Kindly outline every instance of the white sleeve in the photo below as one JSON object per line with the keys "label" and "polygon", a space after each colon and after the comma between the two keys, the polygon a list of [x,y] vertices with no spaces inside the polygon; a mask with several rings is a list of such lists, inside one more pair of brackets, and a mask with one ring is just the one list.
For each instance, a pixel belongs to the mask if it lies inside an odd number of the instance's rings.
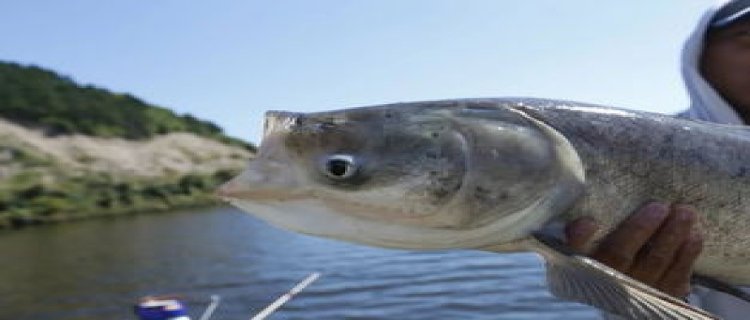
{"label": "white sleeve", "polygon": [[[750,313],[750,303],[723,293],[697,286],[696,285],[688,298],[689,303],[713,314],[718,316],[722,319],[727,320],[747,320]],[[609,320],[627,320],[627,318],[605,312],[601,312],[602,319]],[[750,288],[743,288],[743,291],[750,292]]]}
{"label": "white sleeve", "polygon": [[[726,320],[741,320],[748,319],[748,315],[750,315],[750,303],[745,301],[723,293],[701,287],[696,287],[691,295],[690,303],[693,304]],[[750,292],[748,288],[743,288],[743,291]]]}

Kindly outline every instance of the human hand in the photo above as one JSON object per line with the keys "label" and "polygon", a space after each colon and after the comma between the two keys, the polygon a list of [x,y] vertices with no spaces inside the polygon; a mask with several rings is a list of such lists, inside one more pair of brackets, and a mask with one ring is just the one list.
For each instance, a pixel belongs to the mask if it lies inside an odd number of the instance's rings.
{"label": "human hand", "polygon": [[[604,264],[675,297],[684,298],[689,292],[693,265],[702,250],[703,239],[700,234],[692,230],[697,220],[697,214],[692,208],[680,205],[669,206],[662,203],[653,202],[646,205],[635,212],[607,235],[590,256]],[[567,225],[565,231],[568,243],[574,250],[583,251],[599,227],[596,221],[590,218],[580,218]]]}

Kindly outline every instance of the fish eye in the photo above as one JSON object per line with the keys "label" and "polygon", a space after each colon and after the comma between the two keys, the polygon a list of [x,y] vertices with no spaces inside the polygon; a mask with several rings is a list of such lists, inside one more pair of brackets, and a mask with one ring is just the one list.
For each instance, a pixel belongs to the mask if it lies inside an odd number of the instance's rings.
{"label": "fish eye", "polygon": [[347,155],[332,155],[325,159],[323,166],[323,170],[326,176],[332,179],[339,180],[350,178],[355,175],[358,169],[353,156]]}

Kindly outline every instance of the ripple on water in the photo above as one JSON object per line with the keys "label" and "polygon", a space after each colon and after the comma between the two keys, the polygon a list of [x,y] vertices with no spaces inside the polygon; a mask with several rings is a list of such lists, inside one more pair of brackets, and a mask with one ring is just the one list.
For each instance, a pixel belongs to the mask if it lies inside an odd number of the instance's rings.
{"label": "ripple on water", "polygon": [[560,301],[550,296],[543,283],[543,271],[538,258],[528,254],[497,254],[474,251],[450,251],[416,252],[380,249],[299,235],[279,230],[233,209],[218,209],[209,211],[137,216],[107,220],[96,220],[42,227],[0,234],[0,251],[8,263],[0,271],[0,319],[24,320],[109,318],[124,319],[131,317],[131,304],[144,294],[180,293],[191,307],[193,316],[197,316],[213,294],[220,294],[223,299],[214,319],[236,319],[247,318],[270,303],[312,272],[321,272],[323,276],[274,314],[273,319],[592,319],[598,314],[589,307]]}

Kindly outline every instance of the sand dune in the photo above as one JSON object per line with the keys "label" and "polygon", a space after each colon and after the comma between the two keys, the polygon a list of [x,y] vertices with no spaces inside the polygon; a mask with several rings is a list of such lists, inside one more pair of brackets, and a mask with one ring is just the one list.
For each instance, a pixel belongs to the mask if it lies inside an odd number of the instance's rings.
{"label": "sand dune", "polygon": [[0,176],[7,176],[13,171],[21,170],[19,164],[12,160],[21,152],[42,158],[51,160],[67,169],[83,172],[104,172],[116,175],[126,175],[146,177],[191,173],[212,173],[219,169],[242,168],[254,154],[240,147],[227,145],[214,140],[189,133],[170,133],[145,141],[137,141],[114,138],[101,138],[79,135],[49,137],[39,130],[34,130],[0,119]]}

